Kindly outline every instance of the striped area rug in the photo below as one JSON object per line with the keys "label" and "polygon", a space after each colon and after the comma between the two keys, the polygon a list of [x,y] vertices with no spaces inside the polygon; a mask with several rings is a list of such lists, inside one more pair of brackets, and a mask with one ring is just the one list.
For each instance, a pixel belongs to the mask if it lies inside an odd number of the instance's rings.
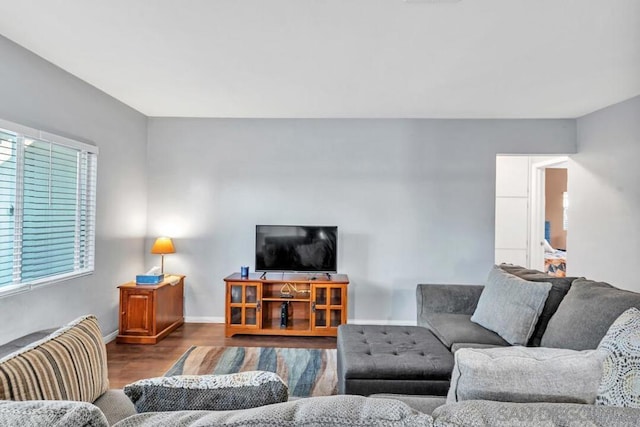
{"label": "striped area rug", "polygon": [[336,395],[337,391],[336,349],[269,348],[265,347],[236,347],[192,346],[167,372],[164,376],[181,375],[226,374],[247,371],[258,370],[276,372],[288,385],[290,396],[303,397]]}

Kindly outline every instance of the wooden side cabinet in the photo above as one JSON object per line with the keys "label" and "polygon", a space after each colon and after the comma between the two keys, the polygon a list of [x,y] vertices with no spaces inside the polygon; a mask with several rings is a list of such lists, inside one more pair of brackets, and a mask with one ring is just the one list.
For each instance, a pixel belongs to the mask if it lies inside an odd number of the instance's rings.
{"label": "wooden side cabinet", "polygon": [[138,285],[134,282],[129,282],[118,287],[120,291],[120,306],[119,333],[116,339],[117,343],[146,344],[155,344],[184,323],[183,307],[184,293],[184,276],[179,275],[177,285],[170,282],[171,276],[167,276],[168,280],[156,285]]}
{"label": "wooden side cabinet", "polygon": [[[274,335],[323,336],[336,336],[338,326],[347,322],[347,288],[349,281],[347,275],[341,274],[324,275],[268,273],[265,278],[257,274],[253,274],[246,278],[241,277],[239,273],[234,273],[224,279],[226,283],[226,308],[225,335],[229,337],[238,334]],[[284,309],[286,314],[283,320]]]}

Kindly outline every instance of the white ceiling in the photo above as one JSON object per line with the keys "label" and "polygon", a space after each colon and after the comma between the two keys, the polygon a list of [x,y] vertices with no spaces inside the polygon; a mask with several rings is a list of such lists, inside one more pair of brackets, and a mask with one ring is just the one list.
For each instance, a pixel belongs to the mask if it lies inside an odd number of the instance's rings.
{"label": "white ceiling", "polygon": [[640,0],[467,0],[439,3],[421,0],[221,0],[0,0],[0,33],[148,116],[229,117],[497,118],[544,118],[577,117],[640,94]]}

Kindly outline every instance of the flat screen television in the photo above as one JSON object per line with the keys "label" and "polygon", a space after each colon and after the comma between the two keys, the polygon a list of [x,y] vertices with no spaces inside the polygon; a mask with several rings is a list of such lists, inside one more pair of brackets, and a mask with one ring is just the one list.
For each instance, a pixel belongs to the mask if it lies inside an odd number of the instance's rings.
{"label": "flat screen television", "polygon": [[337,226],[304,226],[282,225],[256,225],[256,231],[255,270],[265,272],[279,271],[289,272],[337,273]]}

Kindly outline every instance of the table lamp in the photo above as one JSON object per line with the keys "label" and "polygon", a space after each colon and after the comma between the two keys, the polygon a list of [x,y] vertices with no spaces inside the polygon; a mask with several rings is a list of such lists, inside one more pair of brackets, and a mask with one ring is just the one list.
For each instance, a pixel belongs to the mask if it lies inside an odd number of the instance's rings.
{"label": "table lamp", "polygon": [[164,274],[164,255],[166,254],[175,253],[175,249],[173,244],[171,238],[165,237],[158,237],[154,243],[151,249],[152,254],[161,254],[161,273]]}

